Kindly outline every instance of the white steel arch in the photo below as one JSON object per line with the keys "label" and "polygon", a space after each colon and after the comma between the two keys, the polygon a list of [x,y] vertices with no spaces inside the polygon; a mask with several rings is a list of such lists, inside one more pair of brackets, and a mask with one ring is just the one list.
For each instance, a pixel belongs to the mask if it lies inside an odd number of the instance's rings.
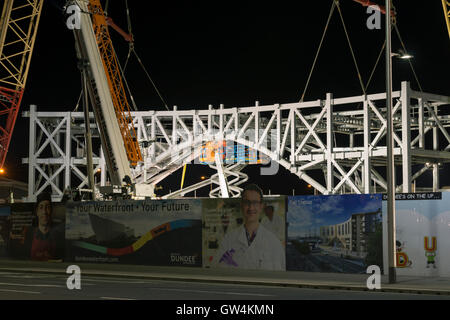
{"label": "white steel arch", "polygon": [[[138,138],[143,150],[145,161],[132,170],[134,182],[156,184],[185,164],[197,161],[203,145],[209,141],[233,141],[264,153],[272,162],[271,168],[262,168],[262,174],[276,174],[276,163],[310,184],[321,194],[385,192],[386,186],[384,175],[379,169],[386,166],[386,122],[385,93],[335,99],[331,93],[321,100],[284,104],[227,108],[222,105],[217,109],[210,107],[206,110],[178,110],[176,106],[172,111],[142,111],[132,113]],[[450,97],[414,91],[407,82],[402,82],[400,91],[393,92],[394,152],[396,165],[402,168],[396,172],[401,178],[396,192],[412,192],[414,187],[413,182],[426,171],[433,170],[433,184],[427,187],[427,191],[439,189],[439,166],[450,162],[450,118],[447,114],[450,107]],[[67,112],[39,112],[33,107],[24,115],[30,118],[30,156],[22,161],[29,164],[29,198],[32,199],[46,187],[51,185],[56,199],[60,197],[65,187],[80,188],[87,184],[83,154],[83,114]],[[241,163],[234,165],[225,165],[222,173],[229,185],[231,196],[239,196],[239,185],[249,178],[241,172],[245,164]],[[167,198],[182,196],[197,189],[213,184],[219,186],[218,175],[209,179],[163,196]],[[94,155],[94,165],[101,170],[99,184],[106,185],[106,170],[100,147]],[[311,170],[319,170],[324,174],[322,179],[312,178]],[[219,188],[213,188],[209,196],[220,196]],[[43,150],[49,147],[49,155],[44,155]],[[413,165],[421,165],[414,172]],[[91,123],[92,129],[96,132],[95,124]],[[79,146],[77,155],[74,143]]]}

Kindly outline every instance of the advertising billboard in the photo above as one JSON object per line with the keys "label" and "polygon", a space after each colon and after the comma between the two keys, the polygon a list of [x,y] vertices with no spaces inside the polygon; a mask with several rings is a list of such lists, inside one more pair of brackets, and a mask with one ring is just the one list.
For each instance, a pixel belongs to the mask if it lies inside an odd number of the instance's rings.
{"label": "advertising billboard", "polygon": [[8,255],[13,258],[29,260],[44,261],[62,261],[64,257],[65,243],[64,235],[65,229],[65,206],[61,203],[52,203],[49,195],[40,194],[36,203],[16,203],[10,205],[11,211],[9,222],[9,232]]}
{"label": "advertising billboard", "polygon": [[203,199],[203,266],[209,268],[219,268],[217,267],[285,271],[285,225],[286,197],[261,198],[255,194],[255,198],[251,199],[245,198],[252,193],[244,192],[242,198],[222,199]]}
{"label": "advertising billboard", "polygon": [[347,195],[294,196],[288,197],[287,229],[286,262],[287,270],[294,271],[353,273],[365,273],[368,265],[376,264],[382,267],[382,228],[381,224],[382,214],[382,202],[380,194],[349,194]]}
{"label": "advertising billboard", "polygon": [[[397,194],[395,203],[396,231],[396,271],[398,275],[417,276],[450,276],[450,255],[448,255],[448,243],[450,243],[450,192],[443,192],[441,193],[423,193]],[[386,225],[387,220],[387,201],[383,201],[383,218]],[[387,248],[387,227],[384,231],[384,247]],[[388,259],[386,251],[385,256],[385,268],[387,267]]]}
{"label": "advertising billboard", "polygon": [[175,266],[202,266],[201,230],[202,206],[201,200],[148,200],[143,201],[123,200],[103,202],[75,202],[67,204],[66,233],[66,261],[81,262],[99,262]]}

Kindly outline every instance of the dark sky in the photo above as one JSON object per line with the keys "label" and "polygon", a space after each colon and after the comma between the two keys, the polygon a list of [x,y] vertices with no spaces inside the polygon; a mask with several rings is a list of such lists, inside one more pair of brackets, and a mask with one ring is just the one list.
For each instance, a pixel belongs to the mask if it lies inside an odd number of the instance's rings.
{"label": "dark sky", "polygon": [[[258,1],[212,1],[208,2],[192,1],[129,1],[132,25],[137,52],[170,106],[177,105],[179,109],[205,109],[210,103],[216,107],[222,103],[227,107],[250,106],[257,100],[264,104],[295,102],[299,100],[307,79],[331,5],[331,0],[287,2],[279,1],[264,4]],[[46,0],[41,19],[21,111],[29,110],[29,104],[36,104],[40,111],[73,111],[80,92],[80,76],[77,66],[72,32],[66,28],[64,18],[58,7],[59,2]],[[440,1],[425,1],[420,6],[413,2],[396,0],[395,4],[398,14],[397,23],[408,50],[414,57],[413,62],[424,90],[428,92],[450,95],[448,85],[450,44]],[[323,99],[328,91],[338,97],[361,95],[361,91],[343,29],[336,10],[306,96],[305,100]],[[382,30],[369,30],[365,27],[368,16],[365,8],[350,0],[341,0],[341,7],[364,81],[368,79],[384,40],[384,15]],[[136,60],[131,58],[126,74],[139,110],[164,110],[163,105]],[[21,158],[28,156],[28,119],[19,116],[6,164],[10,169],[10,177],[26,181],[28,167],[21,164]],[[305,184],[281,169],[280,175],[275,178],[258,181],[266,192],[272,187],[272,192],[291,194],[293,188],[298,193],[305,192]],[[409,80],[415,90],[418,89],[407,62],[394,60],[394,90],[399,89],[401,81]],[[127,29],[125,0],[110,0],[109,14],[117,24]],[[384,55],[369,89],[370,93],[385,91]],[[118,35],[111,31],[114,44],[120,60],[125,61],[129,45]],[[203,169],[199,168],[188,171],[188,180],[197,181]],[[393,33],[393,52],[401,48],[397,37]],[[179,174],[166,185],[179,185]],[[249,167],[248,172],[257,175],[258,170]],[[283,181],[282,187],[275,187],[278,181]]]}

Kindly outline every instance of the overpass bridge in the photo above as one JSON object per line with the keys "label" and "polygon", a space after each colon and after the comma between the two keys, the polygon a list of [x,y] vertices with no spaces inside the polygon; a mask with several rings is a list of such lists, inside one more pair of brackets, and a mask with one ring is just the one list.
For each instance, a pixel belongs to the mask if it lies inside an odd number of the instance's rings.
{"label": "overpass bridge", "polygon": [[[133,181],[155,185],[186,164],[198,162],[205,143],[226,141],[246,146],[263,154],[269,162],[268,166],[261,167],[261,175],[276,175],[280,165],[309,184],[321,194],[386,192],[387,186],[383,167],[386,167],[386,93],[380,93],[346,97],[335,97],[331,92],[321,99],[305,102],[237,107],[224,107],[203,109],[181,110],[174,106],[172,111],[146,111],[132,112],[133,122],[145,160],[132,170]],[[408,82],[401,82],[401,90],[393,92],[394,153],[397,179],[400,183],[396,187],[397,192],[414,192],[415,180],[430,169],[433,174],[432,182],[422,191],[439,191],[440,168],[450,161],[450,97],[413,90]],[[22,161],[28,165],[28,200],[32,200],[47,187],[51,187],[56,201],[62,197],[65,188],[87,188],[88,183],[84,145],[84,117],[82,112],[42,112],[32,105],[29,111],[22,114],[29,119],[29,156]],[[224,196],[225,188],[229,197],[239,197],[242,185],[249,178],[241,171],[247,164],[243,162],[225,163],[216,156],[216,162],[210,165],[218,172],[201,182],[167,194],[161,198],[179,197],[212,184],[210,197]],[[108,185],[106,167],[94,119],[92,114],[90,123],[94,138],[94,168],[100,172],[98,185]],[[320,179],[313,173],[320,172]]]}

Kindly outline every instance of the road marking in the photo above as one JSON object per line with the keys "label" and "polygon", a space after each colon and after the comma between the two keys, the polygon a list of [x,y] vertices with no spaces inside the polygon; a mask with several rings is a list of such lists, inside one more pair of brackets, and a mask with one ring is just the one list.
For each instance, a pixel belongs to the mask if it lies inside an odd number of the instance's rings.
{"label": "road marking", "polygon": [[118,280],[117,281],[111,280],[95,279],[89,278],[85,278],[84,277],[83,282],[89,281],[94,282],[114,283],[118,283],[133,284],[147,284],[152,283],[154,282],[148,281],[136,281]]}
{"label": "road marking", "polygon": [[22,274],[12,273],[8,275],[6,274],[0,274],[0,276],[6,275],[5,276],[5,277],[10,278],[51,278],[56,276],[54,275],[30,275]]}
{"label": "road marking", "polygon": [[100,299],[113,300],[138,300],[136,299],[126,298],[114,297],[100,297]]}
{"label": "road marking", "polygon": [[175,291],[185,292],[204,293],[220,294],[231,295],[239,295],[252,296],[271,297],[276,296],[274,295],[263,294],[253,293],[244,293],[230,292],[216,291],[198,290],[178,289],[161,288],[157,288],[158,290]]}
{"label": "road marking", "polygon": [[0,281],[0,285],[15,286],[35,287],[66,287],[61,285],[41,284],[30,284],[12,283],[1,283]]}
{"label": "road marking", "polygon": [[0,289],[0,291],[9,292],[21,293],[36,294],[41,294],[41,292],[28,291],[18,290],[12,290],[4,289]]}

